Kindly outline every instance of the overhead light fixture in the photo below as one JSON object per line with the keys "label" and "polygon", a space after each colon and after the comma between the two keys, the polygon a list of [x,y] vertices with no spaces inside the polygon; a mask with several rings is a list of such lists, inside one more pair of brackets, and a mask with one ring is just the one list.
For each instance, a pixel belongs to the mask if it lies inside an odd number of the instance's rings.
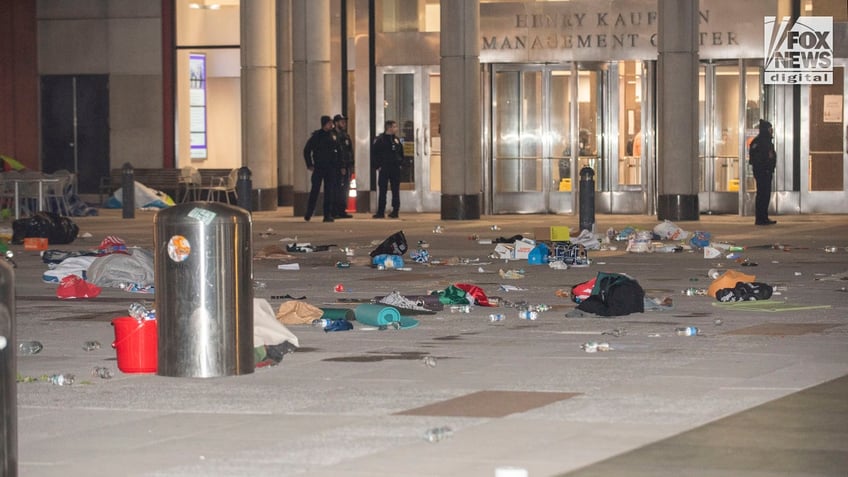
{"label": "overhead light fixture", "polygon": [[222,6],[218,3],[208,3],[204,2],[189,2],[189,8],[194,9],[219,10]]}

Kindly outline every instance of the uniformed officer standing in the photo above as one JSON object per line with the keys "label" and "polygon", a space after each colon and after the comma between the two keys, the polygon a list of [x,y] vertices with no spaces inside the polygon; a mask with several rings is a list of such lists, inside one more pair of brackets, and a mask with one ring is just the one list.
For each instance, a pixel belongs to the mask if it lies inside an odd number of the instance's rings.
{"label": "uniformed officer standing", "polygon": [[390,181],[392,196],[392,211],[388,216],[392,218],[398,218],[400,206],[399,186],[401,169],[403,162],[403,145],[397,136],[398,126],[397,121],[389,120],[385,122],[384,132],[375,139],[372,145],[372,155],[374,166],[379,173],[378,180],[379,197],[377,210],[373,218],[384,218],[387,201],[387,191]]}
{"label": "uniformed officer standing", "polygon": [[337,113],[333,119],[335,126],[335,130],[339,147],[339,155],[341,166],[339,173],[339,182],[336,200],[337,206],[335,212],[335,218],[350,218],[354,217],[346,212],[347,206],[347,199],[349,194],[351,177],[354,169],[354,154],[352,142],[347,130],[347,117]]}
{"label": "uniformed officer standing", "polygon": [[311,188],[304,220],[309,221],[314,213],[322,182],[324,186],[324,193],[323,208],[324,222],[334,222],[335,196],[338,184],[338,173],[340,168],[339,155],[339,147],[332,119],[328,116],[321,116],[321,129],[314,131],[304,147],[303,153],[307,169],[312,172],[311,181]]}

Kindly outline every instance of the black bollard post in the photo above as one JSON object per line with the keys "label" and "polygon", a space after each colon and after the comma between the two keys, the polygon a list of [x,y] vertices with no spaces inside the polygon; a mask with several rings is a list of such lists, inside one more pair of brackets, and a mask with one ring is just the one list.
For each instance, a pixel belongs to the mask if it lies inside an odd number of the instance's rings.
{"label": "black bollard post", "polygon": [[587,166],[582,168],[580,172],[579,197],[579,224],[580,230],[588,230],[594,233],[595,215],[595,203],[594,199],[595,189],[594,173],[593,169]]}
{"label": "black bollard post", "polygon": [[243,166],[238,171],[237,181],[236,185],[237,205],[249,212],[252,210],[252,183],[251,176],[252,174],[250,170],[247,166]]}
{"label": "black bollard post", "polygon": [[122,174],[122,217],[125,219],[135,219],[134,171],[133,166],[128,162],[123,165]]}

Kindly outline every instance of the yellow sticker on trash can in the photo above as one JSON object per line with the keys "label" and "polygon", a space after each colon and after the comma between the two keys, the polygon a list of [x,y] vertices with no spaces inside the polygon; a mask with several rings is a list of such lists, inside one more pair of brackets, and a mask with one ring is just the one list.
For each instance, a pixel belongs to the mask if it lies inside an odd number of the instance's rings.
{"label": "yellow sticker on trash can", "polygon": [[168,254],[171,259],[176,262],[181,262],[187,259],[191,252],[191,247],[190,243],[186,237],[179,235],[173,235],[168,242]]}

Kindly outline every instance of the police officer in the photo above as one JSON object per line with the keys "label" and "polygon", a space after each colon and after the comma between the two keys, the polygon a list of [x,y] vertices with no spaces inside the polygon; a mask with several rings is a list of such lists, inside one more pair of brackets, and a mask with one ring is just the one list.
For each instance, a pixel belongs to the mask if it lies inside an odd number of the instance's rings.
{"label": "police officer", "polygon": [[347,199],[349,194],[351,177],[354,167],[354,154],[352,142],[347,130],[347,117],[338,113],[333,119],[336,134],[339,145],[339,155],[341,167],[339,171],[339,184],[337,190],[335,218],[351,218],[354,217],[346,212],[347,206]]}
{"label": "police officer", "polygon": [[378,179],[378,188],[379,192],[377,212],[372,217],[379,219],[384,218],[387,200],[387,191],[390,181],[392,194],[392,211],[388,216],[396,219],[399,215],[400,202],[399,191],[400,174],[403,161],[403,145],[397,136],[398,126],[397,121],[389,120],[385,122],[384,133],[377,136],[372,145],[372,157],[373,163],[379,174]]}
{"label": "police officer", "polygon": [[754,176],[756,183],[755,212],[755,225],[763,226],[776,224],[777,222],[769,218],[768,210],[771,197],[772,180],[776,164],[776,153],[773,141],[773,125],[769,122],[761,118],[758,125],[759,133],[749,145],[749,161],[752,166]]}
{"label": "police officer", "polygon": [[339,155],[339,147],[333,121],[329,116],[321,116],[321,129],[314,131],[304,147],[303,153],[307,168],[312,173],[311,180],[311,188],[304,220],[309,221],[314,213],[322,182],[324,186],[324,195],[323,206],[324,222],[334,222],[335,196],[338,185],[338,173],[340,168]]}

